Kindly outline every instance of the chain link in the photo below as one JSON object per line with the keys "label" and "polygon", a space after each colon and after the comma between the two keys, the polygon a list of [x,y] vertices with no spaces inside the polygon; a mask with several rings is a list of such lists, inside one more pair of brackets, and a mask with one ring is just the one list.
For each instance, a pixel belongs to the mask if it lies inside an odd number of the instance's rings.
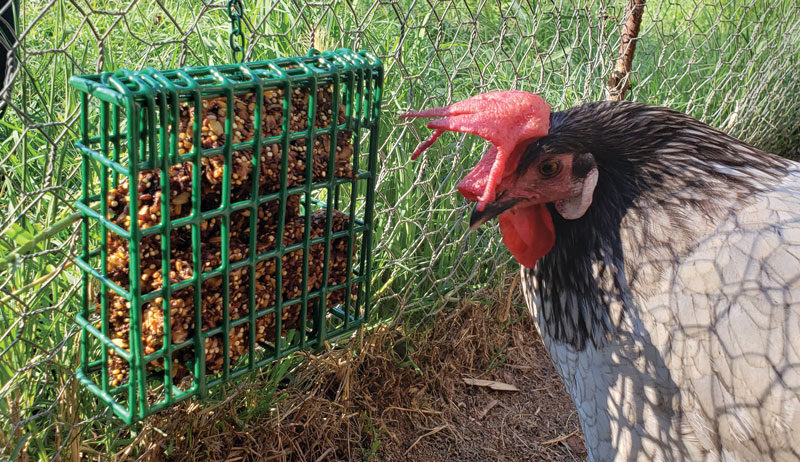
{"label": "chain link", "polygon": [[228,13],[231,23],[231,29],[229,39],[232,55],[233,62],[242,62],[244,57],[245,43],[245,38],[242,29],[243,6],[241,0],[229,0],[227,7]]}

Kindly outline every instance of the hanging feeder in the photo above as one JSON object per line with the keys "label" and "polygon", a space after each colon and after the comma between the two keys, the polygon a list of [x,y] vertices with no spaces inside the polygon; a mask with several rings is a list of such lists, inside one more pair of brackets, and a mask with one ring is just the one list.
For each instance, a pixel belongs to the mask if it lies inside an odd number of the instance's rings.
{"label": "hanging feeder", "polygon": [[72,77],[69,83],[81,92],[80,138],[75,144],[82,155],[82,194],[76,204],[82,215],[82,250],[76,261],[82,272],[82,310],[76,318],[82,330],[78,379],[128,424],[190,397],[204,397],[211,388],[266,365],[293,352],[321,347],[324,342],[351,332],[366,321],[369,311],[372,225],[383,68],[374,54],[341,49],[331,52],[311,51],[308,56],[217,66],[160,71],[151,68]]}

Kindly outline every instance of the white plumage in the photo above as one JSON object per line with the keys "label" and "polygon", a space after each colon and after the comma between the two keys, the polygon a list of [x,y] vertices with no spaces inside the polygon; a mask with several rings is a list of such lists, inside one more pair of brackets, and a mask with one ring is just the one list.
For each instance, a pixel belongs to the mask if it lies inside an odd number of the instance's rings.
{"label": "white plumage", "polygon": [[[543,340],[578,409],[591,460],[603,461],[651,460],[656,461],[795,461],[800,459],[800,264],[800,171],[795,170],[766,192],[732,205],[728,216],[714,226],[699,219],[702,237],[687,253],[659,270],[652,269],[656,261],[643,259],[625,271],[649,275],[638,283],[648,286],[646,295],[638,297],[610,340],[598,348],[590,344],[582,351],[550,337],[543,328]],[[537,281],[523,276],[523,290],[532,313],[539,321],[538,307],[547,301],[537,297]],[[642,243],[633,237],[624,240],[631,251],[640,251]]]}
{"label": "white plumage", "polygon": [[[754,171],[746,179],[758,182],[758,192],[721,198],[710,218],[706,212],[688,207],[684,219],[693,226],[678,231],[664,201],[676,203],[686,198],[679,190],[660,198],[661,204],[641,204],[622,219],[620,237],[624,258],[625,277],[631,299],[622,313],[622,303],[609,301],[610,314],[616,329],[599,345],[588,342],[583,350],[550,335],[539,307],[550,304],[553,293],[541,290],[548,280],[535,277],[537,270],[523,269],[523,291],[553,361],[578,409],[590,461],[800,461],[800,169],[796,163],[788,163],[784,173],[766,176]],[[604,285],[608,281],[595,271],[595,284]],[[563,297],[570,289],[562,287],[558,296]],[[656,233],[666,240],[649,239]],[[689,197],[698,191],[687,191]]]}

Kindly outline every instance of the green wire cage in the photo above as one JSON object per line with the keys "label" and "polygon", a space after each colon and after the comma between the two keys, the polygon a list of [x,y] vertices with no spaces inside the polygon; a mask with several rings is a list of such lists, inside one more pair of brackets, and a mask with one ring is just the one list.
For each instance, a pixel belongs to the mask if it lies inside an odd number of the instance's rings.
{"label": "green wire cage", "polygon": [[81,93],[80,139],[75,143],[82,156],[82,194],[76,205],[82,214],[82,251],[77,261],[82,273],[82,310],[76,318],[81,327],[79,380],[128,424],[188,398],[206,396],[209,389],[299,350],[320,348],[324,342],[351,332],[366,321],[369,311],[372,226],[383,74],[382,64],[374,54],[341,49],[323,53],[312,50],[308,56],[238,64],[159,71],[151,68],[75,77],[69,81]]}

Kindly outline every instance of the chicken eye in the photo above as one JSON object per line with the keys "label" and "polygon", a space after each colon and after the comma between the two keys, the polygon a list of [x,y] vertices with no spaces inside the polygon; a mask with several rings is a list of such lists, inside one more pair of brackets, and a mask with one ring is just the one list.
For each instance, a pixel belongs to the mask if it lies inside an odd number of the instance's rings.
{"label": "chicken eye", "polygon": [[554,176],[560,172],[561,166],[559,162],[555,160],[546,161],[539,165],[539,172],[543,177],[548,178]]}

